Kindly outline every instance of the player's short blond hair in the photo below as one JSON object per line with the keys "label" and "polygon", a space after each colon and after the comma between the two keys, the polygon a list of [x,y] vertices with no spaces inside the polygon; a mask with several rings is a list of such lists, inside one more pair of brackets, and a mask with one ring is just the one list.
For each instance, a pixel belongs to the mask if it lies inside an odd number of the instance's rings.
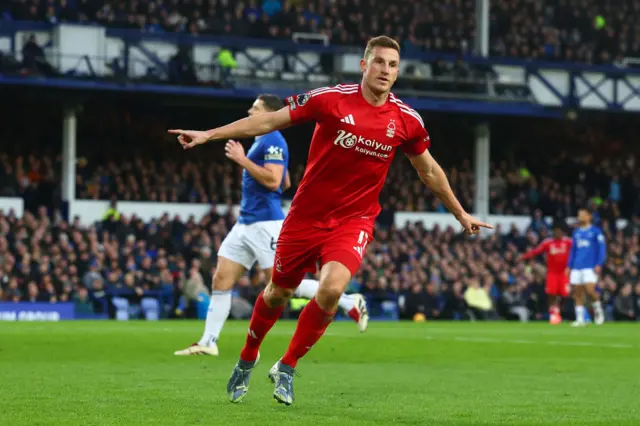
{"label": "player's short blond hair", "polygon": [[371,38],[368,42],[365,49],[364,55],[364,59],[368,60],[370,56],[372,51],[374,47],[390,48],[395,50],[400,54],[400,47],[397,41],[390,37],[386,36],[376,36],[378,37]]}

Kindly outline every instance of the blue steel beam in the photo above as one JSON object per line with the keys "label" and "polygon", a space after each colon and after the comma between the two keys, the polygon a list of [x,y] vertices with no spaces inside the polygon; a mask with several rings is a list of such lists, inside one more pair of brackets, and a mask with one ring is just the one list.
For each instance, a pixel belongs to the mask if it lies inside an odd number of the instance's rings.
{"label": "blue steel beam", "polygon": [[617,91],[619,83],[624,83],[630,91],[631,93],[625,97],[622,101],[618,101],[618,104],[622,107],[631,99],[635,96],[639,97],[640,99],[640,87],[635,87],[631,85],[624,77],[617,80],[616,81],[616,87],[615,92],[617,95],[618,89]]}
{"label": "blue steel beam", "polygon": [[533,70],[527,70],[526,75],[527,82],[531,75],[536,76],[544,86],[556,96],[561,102],[564,107],[569,107],[571,104],[571,100],[574,94],[570,91],[569,95],[567,96],[562,95],[553,84],[546,79],[542,74],[541,75],[538,68]]}
{"label": "blue steel beam", "polygon": [[[27,86],[74,91],[105,91],[127,93],[144,93],[173,96],[248,99],[254,99],[262,90],[238,89],[226,89],[159,85],[130,83],[122,84],[111,82],[62,79],[35,79],[19,77],[0,76],[0,85]],[[508,102],[491,102],[430,98],[426,99],[404,98],[403,101],[415,109],[421,111],[429,111],[472,114],[490,116],[504,115],[513,116],[530,116],[554,118],[560,118],[564,116],[563,110],[555,108],[548,108],[538,105],[528,103]],[[274,89],[271,92],[283,98],[294,94],[290,90]]]}
{"label": "blue steel beam", "polygon": [[611,79],[604,75],[596,84],[592,84],[585,78],[583,74],[579,73],[575,73],[572,77],[582,82],[587,88],[587,92],[580,96],[579,97],[577,93],[573,93],[574,96],[580,100],[584,99],[588,96],[592,94],[596,96],[609,108],[613,108],[617,107],[617,105],[608,101],[604,95],[598,90],[604,83],[610,80],[615,82],[615,79]]}

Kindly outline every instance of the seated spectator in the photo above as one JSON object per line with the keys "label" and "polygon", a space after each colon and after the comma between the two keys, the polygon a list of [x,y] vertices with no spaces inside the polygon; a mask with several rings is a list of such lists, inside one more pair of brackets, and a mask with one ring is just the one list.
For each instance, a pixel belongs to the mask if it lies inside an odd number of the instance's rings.
{"label": "seated spectator", "polygon": [[469,285],[464,293],[464,298],[468,308],[468,314],[472,320],[485,320],[490,319],[493,308],[493,304],[486,289],[482,288],[477,279],[471,279],[470,285]]}
{"label": "seated spectator", "polygon": [[88,290],[84,287],[80,287],[74,296],[73,301],[75,305],[75,312],[80,315],[90,315],[95,314],[93,301],[90,298]]}
{"label": "seated spectator", "polygon": [[404,306],[401,310],[401,318],[410,319],[415,318],[419,313],[426,317],[430,307],[429,299],[427,294],[419,283],[416,283],[412,285],[410,292],[405,299]]}
{"label": "seated spectator", "polygon": [[622,288],[619,294],[615,296],[613,305],[614,307],[614,317],[616,321],[636,321],[636,316],[634,298],[632,293],[633,289],[631,283],[626,283]]}
{"label": "seated spectator", "polygon": [[34,35],[32,34],[25,39],[22,50],[23,64],[25,68],[32,72],[44,75],[50,77],[56,75],[56,71],[47,61],[43,49],[38,45]]}
{"label": "seated spectator", "polygon": [[466,318],[466,304],[463,292],[463,284],[459,281],[454,283],[450,290],[444,293],[445,301],[445,305],[442,316],[443,319],[456,320],[460,320]]}
{"label": "seated spectator", "polygon": [[521,322],[528,322],[530,313],[526,305],[523,292],[525,286],[521,284],[509,286],[502,294],[502,303],[506,312],[504,316],[508,319],[516,318]]}
{"label": "seated spectator", "polygon": [[244,276],[238,280],[237,287],[239,296],[233,297],[230,314],[234,319],[249,319],[252,313],[254,304],[257,297],[252,290],[253,286],[248,277]]}
{"label": "seated spectator", "polygon": [[198,271],[197,267],[192,267],[187,278],[182,285],[182,295],[180,299],[180,303],[177,310],[178,313],[186,312],[188,308],[195,312],[198,318],[204,318],[209,302],[210,292],[204,284],[202,277]]}

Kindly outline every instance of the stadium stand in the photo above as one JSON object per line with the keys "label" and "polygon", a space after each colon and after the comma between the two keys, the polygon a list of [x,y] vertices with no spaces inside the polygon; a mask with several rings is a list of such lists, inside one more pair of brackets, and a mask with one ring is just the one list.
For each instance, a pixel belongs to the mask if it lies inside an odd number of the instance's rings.
{"label": "stadium stand", "polygon": [[[396,1],[392,6],[380,0],[341,0],[337,2],[280,0],[233,2],[227,0],[155,2],[119,1],[105,3],[91,0],[49,2],[12,0],[0,13],[3,20],[27,20],[52,24],[64,22],[97,23],[110,28],[134,29],[151,33],[180,32],[195,35],[210,35],[281,39],[290,39],[293,33],[314,33],[323,35],[331,44],[360,46],[373,35],[384,33],[398,38],[406,52],[433,51],[455,53],[471,53],[475,27],[475,2],[470,0],[458,1]],[[637,0],[610,2],[602,0],[548,2],[519,0],[493,2],[490,10],[491,40],[490,52],[494,56],[503,56],[590,63],[621,62],[625,56],[640,56],[640,37],[636,30],[640,17],[640,6]]]}
{"label": "stadium stand", "polygon": [[[101,222],[88,228],[56,218],[49,219],[45,207],[35,215],[27,212],[21,219],[8,212],[0,214],[1,300],[13,302],[24,301],[73,301],[82,313],[117,314],[114,299],[126,299],[131,306],[139,308],[130,315],[141,315],[142,299],[160,300],[160,316],[185,315],[191,305],[190,315],[196,315],[198,293],[207,291],[215,269],[217,248],[235,220],[231,214],[222,216],[212,211],[199,221],[164,216],[146,223],[137,218],[120,215],[116,206]],[[419,312],[431,319],[462,319],[478,316],[478,311],[470,308],[467,289],[481,289],[491,302],[491,309],[479,315],[489,317],[542,319],[547,311],[544,289],[544,266],[537,261],[516,263],[517,256],[549,235],[548,226],[537,226],[534,220],[526,234],[514,228],[504,235],[499,231],[484,239],[468,240],[452,228],[427,230],[422,224],[408,224],[403,228],[385,226],[382,214],[376,233],[376,240],[370,245],[363,266],[353,280],[349,290],[362,292],[369,298],[373,315],[384,316],[390,306],[397,306],[401,318],[411,318]],[[626,229],[613,232],[605,227],[610,250],[602,281],[602,289],[609,319],[618,318],[619,296],[633,299],[634,318],[640,316],[640,285],[637,281],[640,246],[640,218],[636,217]],[[236,295],[252,303],[264,284],[260,271],[253,271],[251,282],[244,280]],[[525,309],[525,317],[519,316],[513,308]],[[620,288],[632,289],[630,295],[624,296]],[[571,317],[571,306],[566,304],[567,316]]]}
{"label": "stadium stand", "polygon": [[[573,217],[578,206],[593,204],[601,209],[603,219],[610,223],[621,217],[628,218],[640,215],[640,179],[635,172],[638,151],[633,142],[639,128],[632,120],[620,118],[553,124],[544,121],[511,119],[498,122],[492,140],[492,161],[490,169],[490,210],[492,214],[517,215],[532,215],[539,209],[544,216]],[[170,112],[142,112],[143,107],[126,108],[101,105],[88,108],[79,125],[79,139],[76,192],[77,198],[108,200],[114,196],[121,201],[155,201],[236,204],[240,198],[239,168],[223,160],[222,146],[208,146],[203,153],[181,152],[163,133],[176,118],[170,118]],[[50,127],[29,128],[29,117],[23,117],[6,105],[0,107],[0,112],[11,119],[0,123],[0,136],[8,141],[20,137],[24,142],[17,146],[7,147],[0,157],[0,195],[22,195],[30,206],[51,205],[54,198],[60,195],[62,142],[59,135],[46,130],[54,127],[55,117]],[[472,207],[475,181],[472,135],[453,118],[433,114],[425,120],[433,141],[432,152],[445,167],[454,188],[466,208]],[[381,202],[396,211],[418,211],[445,212],[444,206],[415,179],[403,156],[398,156],[381,195]],[[294,187],[286,196],[291,199],[303,173],[310,134],[309,128],[289,129],[286,134],[293,154],[290,170]],[[196,127],[211,127],[229,118],[193,108],[188,110]],[[19,123],[30,130],[27,135],[18,135],[12,123]],[[242,105],[229,119],[242,118]],[[40,110],[46,123],[49,112]]]}

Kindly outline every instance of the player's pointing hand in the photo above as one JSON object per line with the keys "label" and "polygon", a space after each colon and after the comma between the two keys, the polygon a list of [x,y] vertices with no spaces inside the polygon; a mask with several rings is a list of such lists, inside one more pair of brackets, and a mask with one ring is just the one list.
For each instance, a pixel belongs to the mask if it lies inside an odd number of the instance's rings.
{"label": "player's pointing hand", "polygon": [[198,145],[206,143],[209,139],[207,132],[203,131],[190,130],[174,129],[170,129],[167,133],[178,135],[177,138],[178,142],[182,145],[183,149],[189,149],[194,147]]}
{"label": "player's pointing hand", "polygon": [[479,233],[481,228],[493,229],[493,226],[479,220],[465,212],[458,220],[461,224],[463,226],[464,230],[467,235],[474,235]]}
{"label": "player's pointing hand", "polygon": [[225,152],[227,157],[233,161],[239,164],[242,162],[246,155],[245,154],[244,148],[240,142],[233,140],[229,140],[225,146]]}

